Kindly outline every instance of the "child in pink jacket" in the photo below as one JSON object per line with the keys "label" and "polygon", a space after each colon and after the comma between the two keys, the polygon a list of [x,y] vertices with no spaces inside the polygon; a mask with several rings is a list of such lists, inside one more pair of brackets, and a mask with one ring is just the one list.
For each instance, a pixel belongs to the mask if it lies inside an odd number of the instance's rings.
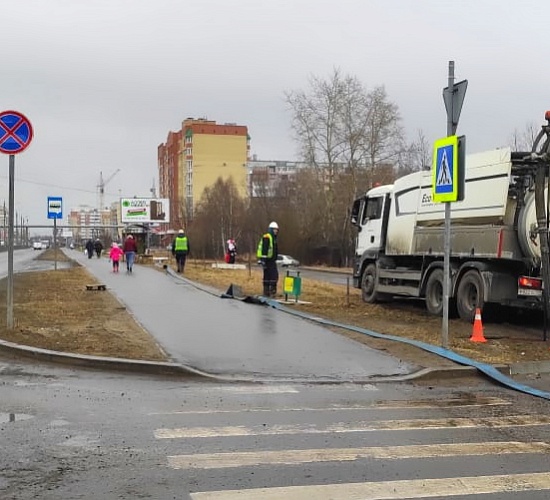
{"label": "child in pink jacket", "polygon": [[112,262],[113,270],[114,273],[118,273],[119,269],[119,263],[120,259],[123,254],[123,250],[119,247],[117,243],[112,243],[112,246],[110,250],[109,257]]}

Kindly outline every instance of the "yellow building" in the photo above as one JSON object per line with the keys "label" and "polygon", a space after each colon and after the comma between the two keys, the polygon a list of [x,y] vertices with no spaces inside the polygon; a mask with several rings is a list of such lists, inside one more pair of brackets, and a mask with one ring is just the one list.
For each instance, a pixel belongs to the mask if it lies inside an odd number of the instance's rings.
{"label": "yellow building", "polygon": [[[194,211],[206,187],[211,187],[220,177],[224,180],[232,178],[241,196],[247,196],[247,163],[250,145],[247,127],[230,123],[220,124],[204,119],[187,118],[183,121],[181,131],[177,133],[170,132],[167,143],[160,145],[158,151],[160,196],[170,198],[171,212],[171,226],[175,229],[184,226],[186,221],[192,220]],[[180,143],[178,148],[174,147],[175,140]]]}

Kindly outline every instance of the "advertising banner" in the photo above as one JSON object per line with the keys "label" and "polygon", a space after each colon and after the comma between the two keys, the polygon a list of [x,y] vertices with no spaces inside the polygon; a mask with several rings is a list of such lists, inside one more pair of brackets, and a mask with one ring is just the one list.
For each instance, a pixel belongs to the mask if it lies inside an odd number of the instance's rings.
{"label": "advertising banner", "polygon": [[170,222],[169,217],[170,212],[169,207],[169,199],[137,198],[123,198],[121,201],[121,222],[126,223],[166,223]]}

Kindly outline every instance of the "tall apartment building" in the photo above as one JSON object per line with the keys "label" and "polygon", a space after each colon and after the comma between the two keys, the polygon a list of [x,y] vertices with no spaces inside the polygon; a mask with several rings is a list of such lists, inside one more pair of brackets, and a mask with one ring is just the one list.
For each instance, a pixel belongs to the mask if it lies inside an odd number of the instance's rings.
{"label": "tall apartment building", "polygon": [[277,191],[281,184],[287,182],[292,182],[296,174],[297,170],[305,166],[303,163],[291,161],[273,161],[257,160],[255,157],[247,163],[248,177],[248,194],[250,198],[276,196]]}
{"label": "tall apartment building", "polygon": [[187,118],[183,121],[181,130],[177,132],[169,132],[167,142],[158,146],[159,191],[160,197],[170,199],[170,218],[172,227],[176,229],[183,227],[186,220],[192,220],[194,211],[206,187],[211,187],[220,177],[224,180],[232,178],[241,196],[247,196],[247,164],[250,148],[250,140],[247,127],[233,123],[218,124],[211,120]]}
{"label": "tall apartment building", "polygon": [[110,208],[99,212],[95,207],[83,206],[71,209],[68,215],[68,224],[72,233],[73,239],[78,242],[85,241],[89,239],[103,238],[107,237],[113,240],[120,239],[120,234],[116,227],[120,222],[119,203],[113,203]]}

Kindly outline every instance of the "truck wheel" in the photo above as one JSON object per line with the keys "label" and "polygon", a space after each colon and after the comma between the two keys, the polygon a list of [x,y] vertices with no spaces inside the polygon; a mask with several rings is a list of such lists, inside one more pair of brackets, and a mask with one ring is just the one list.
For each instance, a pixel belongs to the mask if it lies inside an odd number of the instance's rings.
{"label": "truck wheel", "polygon": [[362,276],[361,282],[362,298],[364,302],[369,303],[374,303],[378,301],[378,295],[376,291],[376,264],[369,264],[365,269]]}
{"label": "truck wheel", "polygon": [[430,314],[438,316],[441,316],[443,312],[444,293],[444,274],[442,269],[435,269],[430,275],[427,282],[426,287],[425,300],[427,309]]}
{"label": "truck wheel", "polygon": [[471,270],[466,272],[460,281],[457,291],[457,307],[460,318],[472,323],[475,315],[476,308],[484,309],[484,288],[483,279],[477,270]]}

